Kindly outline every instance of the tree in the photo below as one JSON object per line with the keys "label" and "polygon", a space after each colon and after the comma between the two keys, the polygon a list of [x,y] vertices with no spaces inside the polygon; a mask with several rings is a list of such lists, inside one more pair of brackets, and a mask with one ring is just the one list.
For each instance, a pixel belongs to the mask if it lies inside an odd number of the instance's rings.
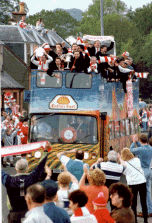
{"label": "tree", "polygon": [[71,16],[68,12],[59,9],[54,11],[49,11],[43,10],[40,12],[28,17],[26,20],[26,22],[35,26],[39,18],[42,18],[46,29],[53,29],[63,38],[65,38],[70,35],[76,35],[76,29],[78,25],[78,21]]}
{"label": "tree", "polygon": [[140,32],[145,35],[150,34],[150,33],[152,29],[152,3],[149,4],[145,5],[144,4],[143,8],[137,8],[133,14],[132,20],[135,22]]}

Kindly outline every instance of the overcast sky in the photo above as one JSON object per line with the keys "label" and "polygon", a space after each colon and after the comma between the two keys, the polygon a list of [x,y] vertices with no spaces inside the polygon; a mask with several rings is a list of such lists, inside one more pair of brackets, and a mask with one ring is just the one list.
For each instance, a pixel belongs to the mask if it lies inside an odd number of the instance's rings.
{"label": "overcast sky", "polygon": [[[92,4],[92,0],[38,0],[34,1],[30,0],[23,0],[27,5],[29,9],[28,15],[32,15],[36,13],[41,11],[42,9],[49,10],[53,10],[57,8],[69,9],[74,8],[80,9],[83,11],[87,10],[89,5]],[[137,0],[139,1],[131,0],[121,0],[126,4],[129,9],[131,5],[133,10],[134,10],[137,8],[141,7],[146,4],[152,2],[149,0]]]}

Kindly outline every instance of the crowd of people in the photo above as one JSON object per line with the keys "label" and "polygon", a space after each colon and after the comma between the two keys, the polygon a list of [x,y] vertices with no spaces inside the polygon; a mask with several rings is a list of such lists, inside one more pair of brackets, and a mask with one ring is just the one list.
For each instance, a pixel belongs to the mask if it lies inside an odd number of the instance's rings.
{"label": "crowd of people", "polygon": [[[27,144],[28,134],[28,118],[27,111],[23,109],[22,112],[19,112],[19,105],[17,105],[16,100],[10,92],[9,91],[4,94],[4,108],[1,109],[1,146],[4,147],[15,145],[23,144]],[[9,163],[11,167],[15,166],[12,164],[14,163],[13,156],[3,157],[3,167],[6,167]]]}
{"label": "crowd of people", "polygon": [[[136,67],[133,63],[133,59],[130,57],[128,52],[124,52],[121,57],[117,57],[113,55],[108,53],[114,46],[114,42],[111,41],[110,46],[105,45],[101,45],[99,40],[95,41],[94,44],[90,43],[86,40],[82,41],[78,36],[77,42],[72,44],[72,46],[69,50],[65,46],[65,42],[59,43],[56,44],[56,49],[52,50],[48,44],[42,44],[41,51],[43,48],[43,55],[38,55],[36,50],[31,58],[31,69],[35,69],[44,70],[48,75],[52,76],[54,70],[59,70],[61,71],[69,69],[69,71],[74,72],[84,72],[88,74],[94,72],[97,74],[101,74],[102,77],[107,79],[107,81],[122,82],[125,93],[126,91],[126,81],[129,79],[136,82],[136,74],[135,76]],[[40,48],[37,49],[40,50]]]}
{"label": "crowd of people", "polygon": [[[144,223],[148,223],[148,217],[152,217],[151,186],[151,173],[150,164],[152,157],[152,138],[148,139],[145,134],[141,134],[138,142],[138,136],[136,135],[132,136],[132,143],[130,148],[124,148],[120,154],[113,150],[110,150],[107,155],[108,160],[106,162],[100,157],[90,168],[84,161],[84,152],[80,149],[76,149],[64,151],[57,154],[57,157],[63,165],[63,171],[58,175],[57,182],[51,179],[52,173],[51,166],[49,167],[46,163],[51,144],[47,141],[45,148],[43,157],[33,172],[26,174],[28,168],[28,164],[27,160],[22,158],[17,161],[15,166],[16,174],[15,176],[11,176],[2,170],[2,183],[6,188],[9,200],[9,209],[8,222],[13,223],[32,223],[36,222],[45,223],[52,222],[56,223],[60,222],[67,223],[71,222],[96,223],[122,223],[126,222],[131,223],[137,223],[137,216],[143,217]],[[137,197],[139,191],[141,205],[142,209],[142,213],[137,213]],[[126,177],[127,185],[120,182],[120,178],[123,173]],[[65,155],[75,153],[75,160]],[[110,200],[111,212],[107,209],[108,199]],[[45,172],[43,179],[42,179],[41,175]]]}
{"label": "crowd of people", "polygon": [[148,139],[152,137],[152,105],[149,104],[148,106],[140,97],[139,102],[139,124],[141,128],[142,133],[143,132],[147,132],[148,130]]}

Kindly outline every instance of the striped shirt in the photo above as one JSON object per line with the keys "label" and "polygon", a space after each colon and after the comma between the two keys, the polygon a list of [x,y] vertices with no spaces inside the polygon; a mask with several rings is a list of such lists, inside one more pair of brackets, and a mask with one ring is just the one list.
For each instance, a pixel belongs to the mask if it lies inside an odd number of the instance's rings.
{"label": "striped shirt", "polygon": [[102,170],[105,174],[106,176],[106,180],[111,180],[119,182],[117,181],[119,181],[122,174],[124,170],[124,169],[123,165],[117,163],[117,162],[112,161],[108,161],[106,162],[102,162],[94,165],[93,168],[93,169],[98,168]]}

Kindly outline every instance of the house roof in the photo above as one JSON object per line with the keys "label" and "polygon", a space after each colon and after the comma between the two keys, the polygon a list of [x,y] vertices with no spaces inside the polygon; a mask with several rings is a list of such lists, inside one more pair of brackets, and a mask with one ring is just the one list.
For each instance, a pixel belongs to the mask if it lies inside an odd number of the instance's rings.
{"label": "house roof", "polygon": [[24,42],[29,43],[34,43],[35,41],[21,28],[19,27],[21,26],[15,25],[0,25],[0,40],[4,42],[9,42],[20,43]]}
{"label": "house roof", "polygon": [[1,87],[2,89],[9,88],[10,89],[15,88],[24,89],[24,87],[12,78],[7,72],[3,71],[1,74]]}
{"label": "house roof", "polygon": [[0,25],[0,41],[2,41],[5,43],[34,43],[40,45],[44,44],[42,43],[47,43],[51,46],[55,46],[57,42],[58,43],[65,42],[65,46],[66,48],[70,48],[71,47],[69,43],[61,37],[60,38],[59,34],[52,30],[50,30],[42,36],[40,34],[36,29],[35,27],[31,25],[30,28],[28,25],[28,32],[26,32],[22,27],[21,29],[19,25]]}

